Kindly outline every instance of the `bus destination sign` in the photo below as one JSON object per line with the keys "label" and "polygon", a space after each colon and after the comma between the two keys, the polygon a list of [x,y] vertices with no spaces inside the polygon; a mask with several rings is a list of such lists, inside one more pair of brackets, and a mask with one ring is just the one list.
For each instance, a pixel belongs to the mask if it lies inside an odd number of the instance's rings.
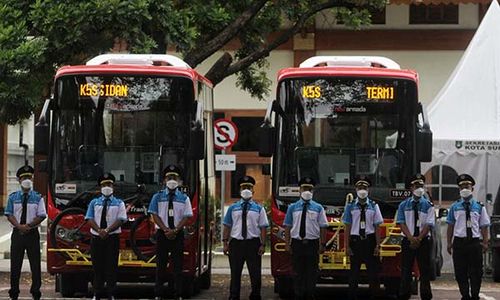
{"label": "bus destination sign", "polygon": [[367,98],[371,100],[382,101],[393,101],[394,99],[394,87],[390,87],[370,86],[366,86]]}
{"label": "bus destination sign", "polygon": [[95,96],[110,97],[128,97],[128,86],[124,84],[102,84],[86,83],[79,85],[79,96],[89,97],[92,96],[97,97]]}

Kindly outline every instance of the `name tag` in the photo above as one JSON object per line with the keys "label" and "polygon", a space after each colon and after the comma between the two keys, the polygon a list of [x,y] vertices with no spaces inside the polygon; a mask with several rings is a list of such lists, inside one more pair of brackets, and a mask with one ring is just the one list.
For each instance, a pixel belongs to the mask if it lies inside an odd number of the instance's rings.
{"label": "name tag", "polygon": [[360,223],[360,227],[361,229],[365,229],[366,227],[365,221],[361,221]]}
{"label": "name tag", "polygon": [[417,220],[417,227],[421,227],[421,221],[419,220]]}
{"label": "name tag", "polygon": [[172,209],[168,210],[168,215],[169,217],[173,217],[174,215],[174,211],[175,210]]}
{"label": "name tag", "polygon": [[472,225],[471,220],[467,220],[466,223],[466,227],[468,228],[472,228]]}

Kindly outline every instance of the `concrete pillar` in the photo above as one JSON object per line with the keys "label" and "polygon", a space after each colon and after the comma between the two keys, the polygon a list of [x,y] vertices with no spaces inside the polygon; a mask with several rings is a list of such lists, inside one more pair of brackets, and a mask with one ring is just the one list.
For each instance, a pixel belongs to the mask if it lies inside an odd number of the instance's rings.
{"label": "concrete pillar", "polygon": [[4,209],[6,205],[7,197],[7,171],[8,157],[7,159],[8,147],[8,128],[7,124],[0,124],[0,213],[3,213]]}

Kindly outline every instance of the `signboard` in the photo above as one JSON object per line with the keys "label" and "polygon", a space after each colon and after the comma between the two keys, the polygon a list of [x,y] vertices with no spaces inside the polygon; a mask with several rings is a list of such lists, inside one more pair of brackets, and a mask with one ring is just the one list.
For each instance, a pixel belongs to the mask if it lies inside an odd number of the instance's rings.
{"label": "signboard", "polygon": [[216,149],[223,150],[233,146],[236,142],[238,138],[238,131],[236,125],[232,122],[228,120],[223,119],[219,119],[214,122],[214,145]]}
{"label": "signboard", "polygon": [[215,155],[215,167],[216,171],[235,171],[236,169],[236,155]]}
{"label": "signboard", "polygon": [[412,196],[412,191],[407,189],[394,189],[390,191],[390,197],[393,198],[403,199]]}

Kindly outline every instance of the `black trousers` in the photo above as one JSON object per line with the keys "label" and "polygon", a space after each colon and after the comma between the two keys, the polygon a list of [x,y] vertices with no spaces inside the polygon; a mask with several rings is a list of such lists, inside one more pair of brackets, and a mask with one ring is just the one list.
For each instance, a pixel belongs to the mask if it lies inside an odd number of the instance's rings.
{"label": "black trousers", "polygon": [[241,276],[244,264],[246,261],[251,283],[251,293],[249,299],[254,300],[261,300],[261,257],[258,252],[261,242],[259,238],[253,238],[255,239],[241,240],[231,239],[229,246],[229,260],[231,272],[230,291],[229,300],[240,300]]}
{"label": "black trousers", "polygon": [[9,291],[9,296],[14,299],[17,299],[19,294],[19,283],[25,250],[29,260],[32,277],[32,282],[30,292],[34,299],[40,299],[41,295],[40,289],[41,285],[41,261],[40,242],[40,238],[38,229],[33,229],[29,232],[25,234],[21,234],[17,229],[13,229],[11,236],[11,242],[10,251],[11,255],[10,264],[10,279],[11,287]]}
{"label": "black trousers", "polygon": [[294,289],[295,299],[299,300],[308,300],[313,299],[317,279],[318,271],[319,256],[318,252],[319,248],[319,239],[311,240],[300,240],[292,239],[291,249],[292,247],[292,263],[295,275],[294,280]]}
{"label": "black trousers", "polygon": [[482,247],[478,238],[468,240],[465,238],[459,238],[455,237],[453,243],[453,261],[456,281],[457,281],[461,295],[463,300],[475,299],[480,300],[479,295],[483,272],[483,266]]}
{"label": "black trousers", "polygon": [[432,299],[432,294],[430,282],[430,267],[431,263],[430,258],[430,250],[431,243],[428,237],[422,240],[419,247],[416,249],[411,249],[409,239],[404,238],[402,242],[401,265],[401,279],[399,295],[400,295],[400,299],[407,300],[411,298],[412,269],[415,259],[417,260],[418,266],[420,273],[420,298],[423,300],[428,300]]}
{"label": "black trousers", "polygon": [[[93,286],[95,298],[108,297],[113,296],[116,289],[117,274],[118,270],[119,246],[119,234],[111,234],[105,240],[97,236],[93,236],[91,242],[91,257],[94,274]],[[106,291],[104,291],[104,285],[106,281]]]}
{"label": "black trousers", "polygon": [[163,293],[163,286],[166,280],[167,271],[166,270],[169,257],[171,258],[171,262],[173,266],[173,275],[174,297],[178,297],[182,295],[183,287],[183,279],[182,275],[184,248],[184,236],[182,231],[176,235],[175,239],[171,240],[167,239],[163,231],[158,230],[156,234],[157,241],[156,256],[156,265],[157,263],[156,271],[155,296],[161,297]]}
{"label": "black trousers", "polygon": [[359,276],[361,264],[365,263],[367,269],[370,286],[372,289],[371,298],[375,297],[374,290],[378,282],[378,276],[380,261],[378,257],[373,255],[376,245],[376,238],[374,234],[368,234],[365,239],[362,239],[358,236],[350,236],[350,246],[353,255],[350,258],[350,275],[349,279],[350,299],[357,300],[357,292],[359,280]]}

